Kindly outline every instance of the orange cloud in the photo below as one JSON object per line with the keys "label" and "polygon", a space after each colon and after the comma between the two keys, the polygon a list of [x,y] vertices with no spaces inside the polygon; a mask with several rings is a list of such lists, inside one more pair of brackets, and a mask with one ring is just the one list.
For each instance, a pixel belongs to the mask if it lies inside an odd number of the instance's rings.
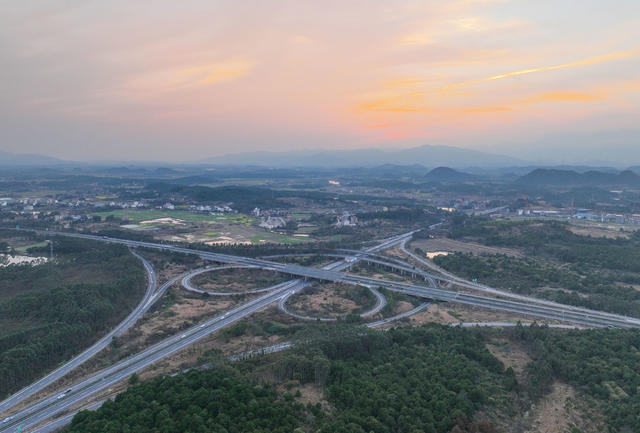
{"label": "orange cloud", "polygon": [[424,80],[417,78],[394,78],[388,79],[382,82],[383,87],[388,88],[392,88],[412,86],[422,84]]}
{"label": "orange cloud", "polygon": [[530,103],[553,102],[596,102],[605,100],[608,98],[603,94],[589,93],[566,91],[551,91],[538,94],[524,100],[520,103]]}
{"label": "orange cloud", "polygon": [[[427,94],[439,93],[464,86],[516,76],[540,72],[587,66],[605,62],[634,57],[640,55],[640,48],[635,50],[619,51],[562,64],[521,70],[492,76],[480,79],[456,83],[441,87],[435,90],[415,92],[397,96],[380,99],[372,102],[362,104],[357,107],[357,111],[417,112],[438,111],[431,108],[420,107],[420,100]],[[549,102],[595,102],[605,100],[610,92],[634,91],[640,86],[638,82],[625,83],[626,90],[618,90],[612,89],[589,93],[568,91],[555,91],[545,92],[527,99],[514,102],[519,104],[526,103]],[[507,107],[490,107],[490,109],[481,108],[485,111],[508,111]],[[404,82],[409,84],[420,83],[418,79],[409,79]],[[404,80],[389,80],[385,83],[401,84]]]}
{"label": "orange cloud", "polygon": [[172,92],[199,86],[204,86],[233,80],[243,76],[249,74],[256,63],[240,58],[232,58],[228,60],[214,63],[209,63],[180,68],[168,67],[153,70],[132,78],[124,87],[126,93],[134,92],[136,94],[144,93],[153,95],[163,92]]}
{"label": "orange cloud", "polygon": [[445,91],[457,87],[497,80],[510,77],[523,75],[540,72],[587,66],[610,61],[634,57],[640,55],[640,49],[631,50],[614,52],[577,61],[556,65],[521,70],[492,76],[476,80],[467,81],[451,84],[440,88],[439,91]]}
{"label": "orange cloud", "polygon": [[234,79],[248,74],[254,68],[254,63],[243,59],[232,59],[227,61],[211,64],[194,67],[186,68],[178,71],[178,79],[186,84],[211,84]]}
{"label": "orange cloud", "polygon": [[541,103],[550,102],[579,102],[583,103],[604,101],[610,99],[615,95],[619,94],[636,92],[640,92],[640,81],[626,81],[628,82],[611,83],[606,87],[591,89],[584,91],[569,91],[559,90],[540,93],[529,97],[525,99],[513,102],[516,104]]}
{"label": "orange cloud", "polygon": [[417,32],[413,32],[415,33],[410,33],[405,35],[401,37],[399,41],[401,45],[426,45],[434,43],[432,36],[427,33]]}
{"label": "orange cloud", "polygon": [[500,106],[496,107],[477,107],[465,108],[457,110],[455,111],[462,113],[481,113],[504,112],[511,111],[514,109],[507,107],[503,107]]}
{"label": "orange cloud", "polygon": [[429,107],[425,106],[409,105],[404,105],[380,106],[379,109],[375,108],[370,108],[371,104],[359,107],[369,111],[379,111],[395,113],[423,113],[452,115],[463,115],[477,113],[491,113],[512,111],[512,108],[501,106],[475,107],[447,108]]}
{"label": "orange cloud", "polygon": [[368,125],[367,128],[372,129],[392,128],[397,127],[404,126],[407,124],[405,123],[378,123],[376,124]]}

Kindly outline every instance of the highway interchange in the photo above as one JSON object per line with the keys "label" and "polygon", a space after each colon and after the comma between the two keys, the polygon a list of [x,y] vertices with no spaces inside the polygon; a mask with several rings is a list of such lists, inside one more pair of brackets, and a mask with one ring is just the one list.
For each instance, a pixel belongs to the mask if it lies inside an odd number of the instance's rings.
{"label": "highway interchange", "polygon": [[[14,431],[19,427],[24,433],[90,397],[154,363],[235,322],[305,287],[307,282],[299,280],[291,280],[260,291],[269,290],[266,294],[233,309],[208,321],[189,329],[181,334],[169,338],[86,379],[72,385],[69,392],[65,392],[63,398],[58,398],[63,394],[53,394],[7,417],[7,422],[0,424],[0,432]],[[129,318],[133,315],[137,318],[141,317],[169,286],[177,281],[193,275],[194,270],[174,277],[163,284],[160,289],[153,291],[157,285],[154,273],[147,261],[143,261],[149,277],[148,289],[143,300],[131,315],[107,336],[99,341],[107,343],[89,354],[89,350],[67,363],[51,374],[6,400],[2,403],[5,411],[23,400],[39,391],[78,366],[106,346],[113,336],[123,331],[123,324],[131,325]],[[401,242],[407,234],[382,242],[384,248]],[[327,270],[342,269],[346,266],[344,261],[331,263],[323,268]],[[101,237],[91,237],[88,239],[128,244],[126,240],[117,240]],[[50,431],[51,426],[44,426],[43,430],[37,429],[32,431]],[[72,237],[86,237],[86,235],[78,236],[72,233]],[[58,426],[60,422],[55,422],[53,426]],[[378,249],[374,246],[371,251]],[[48,376],[52,380],[45,380]]]}
{"label": "highway interchange", "polygon": [[[350,252],[351,256],[320,268],[315,268],[266,260],[215,253],[170,245],[74,233],[42,232],[51,235],[68,236],[126,245],[130,247],[142,247],[198,255],[204,259],[223,264],[220,268],[231,266],[252,267],[290,274],[294,279],[271,287],[254,291],[265,293],[250,301],[165,340],[72,385],[69,392],[59,399],[60,394],[50,395],[12,414],[10,420],[0,425],[0,432],[16,431],[17,426],[24,431],[51,431],[52,425],[59,426],[60,420],[41,428],[34,428],[81,403],[90,397],[112,386],[154,363],[249,315],[274,303],[285,304],[288,298],[308,285],[311,280],[330,281],[365,286],[373,290],[379,287],[425,299],[425,303],[401,316],[405,317],[426,307],[431,301],[447,301],[557,320],[590,327],[640,327],[640,320],[516,295],[468,282],[451,275],[436,275],[421,270],[408,263],[375,255],[380,251],[399,244],[415,261],[424,262],[405,248],[406,241],[410,239],[413,232],[390,238],[367,250]],[[47,376],[0,403],[0,412],[4,412],[66,374],[107,346],[114,336],[122,333],[144,314],[170,285],[180,280],[187,283],[196,272],[206,272],[207,268],[190,271],[172,278],[158,289],[155,274],[148,263],[138,255],[143,262],[149,278],[148,288],[143,299],[133,312],[117,327],[93,346]],[[343,272],[360,260],[377,261],[384,265],[394,265],[428,281],[428,286],[371,278]],[[488,292],[499,297],[482,296],[438,288],[435,282]],[[399,317],[395,317],[371,323],[367,326],[378,326]],[[378,312],[381,307],[384,297],[379,296],[376,306]]]}
{"label": "highway interchange", "polygon": [[410,237],[410,233],[386,241],[375,247],[353,255],[351,261],[337,262],[330,267],[318,268],[282,263],[255,258],[243,257],[210,252],[164,244],[129,240],[74,233],[56,232],[44,232],[49,234],[67,236],[123,244],[132,247],[143,247],[197,255],[204,259],[222,263],[250,266],[280,272],[305,279],[322,280],[371,287],[381,287],[432,300],[453,302],[474,305],[559,320],[595,327],[640,327],[640,320],[619,315],[551,302],[495,289],[448,276],[429,274],[430,280],[486,292],[505,298],[514,299],[518,302],[498,298],[469,295],[460,292],[360,276],[347,273],[342,271],[364,258],[370,253],[376,252],[402,242]]}

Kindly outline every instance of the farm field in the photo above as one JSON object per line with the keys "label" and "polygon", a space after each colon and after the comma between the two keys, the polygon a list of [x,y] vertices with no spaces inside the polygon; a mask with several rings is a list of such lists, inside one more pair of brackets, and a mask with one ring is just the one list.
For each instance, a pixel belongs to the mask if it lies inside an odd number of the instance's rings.
{"label": "farm field", "polygon": [[186,222],[219,221],[233,221],[238,223],[251,224],[255,220],[244,214],[235,214],[213,215],[202,213],[183,211],[175,211],[159,209],[119,209],[111,211],[97,212],[92,214],[104,218],[112,215],[117,218],[126,219],[133,222],[138,222],[155,220],[163,218],[169,218],[182,220]]}

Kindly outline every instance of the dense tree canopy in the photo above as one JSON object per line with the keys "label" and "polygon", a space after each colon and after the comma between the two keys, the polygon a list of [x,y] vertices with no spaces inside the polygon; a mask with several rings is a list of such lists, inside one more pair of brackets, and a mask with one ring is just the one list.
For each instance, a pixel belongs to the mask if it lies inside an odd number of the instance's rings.
{"label": "dense tree canopy", "polygon": [[[55,240],[57,263],[33,267],[25,266],[11,266],[0,269],[0,290],[7,295],[0,303],[0,396],[16,390],[42,375],[48,370],[90,344],[124,318],[136,303],[145,287],[145,278],[141,263],[122,246],[97,243],[74,239]],[[97,267],[103,272],[98,276],[87,275],[86,269]],[[64,280],[59,273],[64,272]]]}
{"label": "dense tree canopy", "polygon": [[[259,382],[279,382],[312,383],[325,388],[327,399],[333,409],[328,413],[318,405],[300,405],[291,393],[278,394],[268,386],[255,384],[239,379],[231,368],[201,372],[193,371],[185,375],[158,379],[132,388],[96,412],[83,412],[76,417],[69,431],[74,433],[105,432],[298,432],[408,432],[447,432],[487,403],[489,395],[504,395],[505,374],[502,364],[487,351],[480,334],[460,329],[432,326],[415,329],[407,328],[384,332],[372,332],[362,328],[338,325],[324,328],[315,340],[266,361],[252,370],[243,373]],[[484,432],[492,431],[488,423]]]}

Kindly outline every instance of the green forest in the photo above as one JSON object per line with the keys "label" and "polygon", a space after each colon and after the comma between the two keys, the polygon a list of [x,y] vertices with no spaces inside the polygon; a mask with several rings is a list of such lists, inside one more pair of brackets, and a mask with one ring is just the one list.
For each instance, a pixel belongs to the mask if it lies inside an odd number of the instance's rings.
{"label": "green forest", "polygon": [[514,340],[524,344],[528,348],[533,359],[527,367],[527,383],[522,387],[531,397],[534,402],[547,393],[555,380],[570,384],[601,405],[604,419],[610,432],[640,432],[640,333],[636,330],[608,330],[599,329],[565,332],[559,331],[553,332],[545,327],[533,326],[529,328],[519,327],[512,332]]}
{"label": "green forest", "polygon": [[577,264],[616,271],[623,277],[625,272],[640,273],[640,257],[638,253],[640,246],[640,231],[636,231],[629,239],[622,236],[615,238],[594,237],[578,235],[570,231],[568,223],[557,221],[502,221],[488,222],[477,219],[465,218],[457,218],[452,221],[451,237],[455,239],[465,238],[475,240],[486,245],[521,249],[529,255],[553,259],[566,263]]}
{"label": "green forest", "polygon": [[[0,268],[0,397],[15,391],[34,380],[92,343],[123,319],[133,308],[144,292],[146,280],[142,264],[125,247],[69,238],[55,238],[54,243],[55,261],[37,266],[17,265]],[[48,255],[48,247],[42,247],[42,251],[33,248],[30,253]]]}
{"label": "green forest", "polygon": [[436,264],[458,275],[468,278],[476,278],[479,282],[524,294],[534,294],[557,302],[640,317],[640,292],[631,286],[640,283],[640,231],[627,238],[596,238],[574,234],[569,229],[567,223],[552,221],[532,221],[524,222],[502,221],[480,222],[470,219],[458,218],[451,231],[452,238],[477,241],[486,245],[513,248],[526,253],[525,258],[502,255],[475,255],[458,253],[434,258]]}
{"label": "green forest", "polygon": [[[68,431],[73,432],[293,432],[447,432],[471,416],[494,396],[506,396],[506,387],[511,377],[500,362],[487,351],[480,334],[459,329],[436,326],[400,329],[388,332],[369,331],[358,327],[333,326],[316,333],[314,342],[267,359],[248,361],[240,366],[226,364],[211,371],[192,371],[184,375],[160,378],[133,387],[95,412],[83,412],[77,415]],[[277,383],[312,383],[324,389],[327,400],[334,409],[329,413],[319,404],[300,404],[294,391],[275,392]],[[487,432],[493,431],[486,422]]]}
{"label": "green forest", "polygon": [[[552,383],[559,381],[573,386],[582,398],[601,410],[600,417],[610,433],[640,431],[640,372],[638,368],[640,336],[636,331],[613,330],[561,331],[535,325],[504,330],[472,330],[431,324],[416,328],[398,328],[387,332],[373,331],[345,325],[327,325],[305,332],[300,344],[290,351],[238,363],[230,363],[219,358],[210,370],[192,371],[172,377],[162,377],[133,386],[98,410],[80,412],[66,431],[71,433],[114,432],[205,432],[388,433],[491,433],[500,431],[513,420],[522,419],[550,390]],[[526,348],[531,359],[519,383],[511,368],[507,368],[487,350],[486,345],[494,336]],[[325,404],[300,403],[299,386],[309,384],[323,390]],[[570,431],[580,433],[577,426]]]}

